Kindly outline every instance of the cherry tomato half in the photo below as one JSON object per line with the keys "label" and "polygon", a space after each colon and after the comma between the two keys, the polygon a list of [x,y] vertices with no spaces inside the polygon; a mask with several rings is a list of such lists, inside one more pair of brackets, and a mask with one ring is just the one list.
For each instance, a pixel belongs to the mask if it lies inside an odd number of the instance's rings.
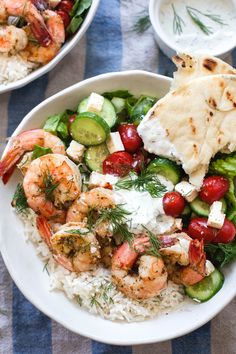
{"label": "cherry tomato half", "polygon": [[233,241],[235,237],[236,233],[236,229],[233,223],[227,219],[225,219],[224,223],[221,229],[218,229],[207,226],[207,218],[202,218],[198,217],[200,218],[195,218],[190,221],[187,231],[187,234],[194,239],[204,240],[204,243],[228,243]]}
{"label": "cherry tomato half", "polygon": [[103,162],[103,173],[106,174],[111,174],[117,176],[123,177],[125,176],[131,171],[132,167],[133,160],[132,155],[131,155],[127,152],[122,151],[120,152],[115,152],[108,156]]}
{"label": "cherry tomato half", "polygon": [[210,227],[207,224],[208,219],[203,217],[198,217],[191,220],[188,226],[187,233],[188,235],[194,239],[202,240],[203,238],[204,242],[204,243],[208,243],[212,242],[215,238],[217,233],[217,229]]}
{"label": "cherry tomato half", "polygon": [[215,243],[229,243],[233,241],[235,237],[236,233],[236,229],[233,223],[227,219],[225,219],[224,223],[221,229],[218,230],[216,237],[213,241]]}
{"label": "cherry tomato half", "polygon": [[224,195],[228,192],[229,188],[229,183],[228,179],[222,176],[211,176],[204,179],[202,187],[200,192],[199,195],[202,200],[210,204],[211,204],[215,201],[219,200],[224,197]]}
{"label": "cherry tomato half", "polygon": [[62,18],[63,22],[65,28],[67,28],[70,23],[70,19],[71,21],[69,14],[66,12],[60,9],[55,12]]}
{"label": "cherry tomato half", "polygon": [[183,197],[177,192],[168,192],[164,195],[163,200],[163,207],[166,215],[172,216],[173,217],[177,217],[183,212],[185,205],[185,201]]}
{"label": "cherry tomato half", "polygon": [[69,0],[62,0],[58,6],[58,10],[61,10],[67,12],[69,15],[69,12],[72,10],[73,6],[73,2]]}
{"label": "cherry tomato half", "polygon": [[133,159],[132,166],[133,170],[137,173],[140,173],[142,169],[147,163],[147,156],[146,152],[142,149],[140,149],[135,153],[133,155]]}
{"label": "cherry tomato half", "polygon": [[125,150],[131,153],[133,153],[137,151],[142,145],[142,140],[139,135],[137,131],[137,127],[133,124],[123,124],[118,127],[119,134],[120,132],[121,139],[125,148]]}

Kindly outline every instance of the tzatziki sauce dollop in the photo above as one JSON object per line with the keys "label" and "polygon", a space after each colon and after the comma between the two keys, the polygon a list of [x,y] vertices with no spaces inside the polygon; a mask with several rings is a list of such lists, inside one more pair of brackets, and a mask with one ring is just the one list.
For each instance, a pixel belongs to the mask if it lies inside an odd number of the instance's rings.
{"label": "tzatziki sauce dollop", "polygon": [[[216,54],[226,52],[234,47],[236,43],[235,35],[236,23],[236,6],[233,0],[174,0],[163,0],[160,6],[159,13],[155,14],[159,17],[159,22],[164,35],[177,51],[192,52],[206,54],[204,53]],[[193,20],[187,11],[187,7],[189,7],[193,14],[193,16],[197,16],[207,29],[208,34],[201,30],[201,29]],[[176,20],[180,22],[180,30],[176,30]],[[217,16],[219,21],[212,20],[212,16]],[[179,17],[174,16],[174,10]]]}
{"label": "tzatziki sauce dollop", "polygon": [[[173,227],[175,220],[173,217],[165,215],[163,208],[163,198],[154,198],[146,191],[129,190],[123,189],[119,189],[117,190],[113,190],[114,195],[115,203],[123,205],[123,208],[131,214],[126,218],[128,219],[127,223],[129,230],[135,234],[143,233],[143,226],[147,228],[155,234],[161,234],[169,231]],[[166,191],[171,191],[175,188],[172,183],[164,177],[160,175],[157,175],[161,183],[166,186]]]}

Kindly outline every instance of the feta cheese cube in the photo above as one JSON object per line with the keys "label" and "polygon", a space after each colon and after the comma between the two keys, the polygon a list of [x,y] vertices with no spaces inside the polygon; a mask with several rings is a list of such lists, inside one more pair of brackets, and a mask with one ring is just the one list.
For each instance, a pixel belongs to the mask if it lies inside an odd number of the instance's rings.
{"label": "feta cheese cube", "polygon": [[175,185],[175,191],[179,192],[188,202],[192,202],[197,196],[198,193],[195,186],[194,186],[190,183],[186,181],[183,181]]}
{"label": "feta cheese cube", "polygon": [[85,146],[73,140],[72,140],[69,146],[66,151],[67,155],[75,162],[79,162],[81,161],[85,150]]}
{"label": "feta cheese cube", "polygon": [[89,179],[89,188],[100,187],[101,187],[105,188],[110,187],[117,183],[118,179],[117,177],[108,174],[104,175],[97,172],[92,172]]}
{"label": "feta cheese cube", "polygon": [[208,218],[207,225],[218,229],[222,228],[222,227],[224,223],[225,215],[226,214],[222,213],[222,202],[218,201],[214,201],[210,208],[210,212]]}
{"label": "feta cheese cube", "polygon": [[210,275],[215,269],[214,265],[208,260],[206,260],[205,267],[206,276]]}
{"label": "feta cheese cube", "polygon": [[91,93],[91,94],[88,99],[87,107],[87,111],[98,113],[102,111],[103,106],[104,102],[104,97],[96,93]]}
{"label": "feta cheese cube", "polygon": [[110,133],[110,135],[106,143],[107,145],[107,147],[110,153],[113,153],[119,151],[123,151],[125,150],[119,132],[113,132],[115,133]]}
{"label": "feta cheese cube", "polygon": [[183,226],[183,222],[181,218],[176,218],[174,222],[174,226],[175,226],[177,230],[182,230]]}

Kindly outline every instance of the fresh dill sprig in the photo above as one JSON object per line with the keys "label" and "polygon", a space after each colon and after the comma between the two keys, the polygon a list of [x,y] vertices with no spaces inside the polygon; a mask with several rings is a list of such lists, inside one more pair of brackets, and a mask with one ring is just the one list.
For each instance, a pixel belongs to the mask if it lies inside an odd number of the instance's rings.
{"label": "fresh dill sprig", "polygon": [[24,191],[22,183],[19,183],[16,188],[16,190],[13,197],[11,204],[16,210],[19,213],[21,213],[25,211],[28,207],[27,199]]}
{"label": "fresh dill sprig", "polygon": [[98,218],[96,222],[96,224],[98,224],[104,222],[104,221],[108,221],[112,229],[114,234],[118,234],[121,236],[122,242],[129,241],[127,242],[131,243],[133,239],[133,235],[129,230],[127,224],[128,220],[127,218],[131,213],[126,210],[122,207],[123,206],[118,204],[113,208],[102,209],[98,211]]}
{"label": "fresh dill sprig", "polygon": [[201,15],[209,18],[213,21],[223,26],[227,26],[227,25],[220,16],[221,15],[208,13],[203,13],[203,12],[195,8],[190,6],[186,6],[187,12],[188,10],[188,9],[193,12],[201,14]]}
{"label": "fresh dill sprig", "polygon": [[76,297],[78,303],[80,307],[82,306],[83,302],[83,301],[80,295],[78,294]]}
{"label": "fresh dill sprig", "polygon": [[145,191],[149,192],[152,197],[162,197],[166,191],[167,191],[165,186],[161,183],[158,177],[155,173],[151,173],[147,171],[143,170],[142,170],[139,176],[135,173],[130,173],[130,175],[126,178],[117,182],[116,187],[120,189],[125,189],[129,190],[133,188],[134,189],[138,191]]}
{"label": "fresh dill sprig", "polygon": [[43,268],[43,272],[46,271],[49,277],[49,275],[50,275],[47,267],[49,263],[49,259],[45,264]]}
{"label": "fresh dill sprig", "polygon": [[175,8],[174,4],[171,4],[173,11],[174,16],[173,21],[173,30],[174,34],[176,34],[180,35],[183,31],[183,26],[185,26],[185,22],[184,21],[178,14]]}
{"label": "fresh dill sprig", "polygon": [[60,184],[54,182],[52,177],[49,171],[48,171],[46,175],[45,175],[43,179],[44,187],[44,192],[47,200],[53,201],[53,193],[58,186]]}
{"label": "fresh dill sprig", "polygon": [[148,14],[143,15],[143,11],[138,17],[136,20],[136,21],[132,28],[133,31],[139,34],[143,33],[147,30],[148,30],[151,25],[150,19]]}
{"label": "fresh dill sprig", "polygon": [[199,17],[197,13],[203,14],[201,12],[194,8],[187,6],[186,7],[187,13],[188,13],[194,23],[199,27],[201,31],[207,35],[209,35],[213,33],[213,31],[211,27],[204,24],[200,18]]}
{"label": "fresh dill sprig", "polygon": [[148,235],[150,243],[150,247],[145,251],[146,254],[151,255],[156,257],[160,257],[160,255],[159,250],[161,245],[158,239],[157,240],[157,236],[153,234],[150,230],[143,225],[142,226],[146,232],[147,236]]}

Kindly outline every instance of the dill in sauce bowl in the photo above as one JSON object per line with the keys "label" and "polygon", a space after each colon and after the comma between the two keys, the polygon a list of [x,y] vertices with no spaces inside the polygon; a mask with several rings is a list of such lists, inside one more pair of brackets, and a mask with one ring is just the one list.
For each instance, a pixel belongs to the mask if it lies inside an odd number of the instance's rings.
{"label": "dill in sauce bowl", "polygon": [[159,13],[159,20],[164,34],[168,41],[175,47],[177,51],[189,51],[201,53],[209,52],[213,54],[217,54],[222,52],[226,52],[235,46],[236,42],[234,37],[234,33],[236,26],[236,6],[232,0],[207,0],[209,1],[200,0],[197,2],[194,0],[166,0],[161,3]]}

